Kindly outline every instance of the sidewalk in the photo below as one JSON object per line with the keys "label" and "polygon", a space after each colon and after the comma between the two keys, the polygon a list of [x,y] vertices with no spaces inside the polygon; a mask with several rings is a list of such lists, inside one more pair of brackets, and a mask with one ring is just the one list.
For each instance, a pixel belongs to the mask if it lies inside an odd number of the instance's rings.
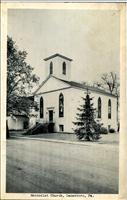
{"label": "sidewalk", "polygon": [[26,139],[39,140],[50,142],[55,142],[71,144],[73,144],[88,145],[95,144],[93,145],[100,144],[102,147],[103,145],[106,146],[118,147],[119,145],[119,134],[117,133],[110,134],[112,133],[105,135],[101,135],[101,139],[99,141],[93,142],[85,141],[81,141],[77,139],[75,134],[63,133],[49,133],[33,135],[26,135],[28,136],[21,134],[13,134],[15,133],[11,134],[11,137]]}

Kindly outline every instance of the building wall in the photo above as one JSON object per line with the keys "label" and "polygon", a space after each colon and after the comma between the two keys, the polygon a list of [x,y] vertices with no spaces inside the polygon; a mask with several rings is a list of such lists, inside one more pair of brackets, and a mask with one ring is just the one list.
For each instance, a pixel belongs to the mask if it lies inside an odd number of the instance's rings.
{"label": "building wall", "polygon": [[[37,121],[40,122],[44,123],[49,122],[49,110],[53,110],[53,121],[55,124],[55,131],[58,132],[59,130],[59,125],[64,125],[64,132],[69,131],[70,110],[69,110],[71,101],[70,103],[69,89],[65,89],[65,90],[56,91],[48,93],[43,93],[45,94],[35,96],[35,101],[38,102],[38,106],[40,102],[40,98],[43,97],[44,107],[44,114],[43,119],[40,119],[40,109],[37,116]],[[59,117],[59,96],[61,92],[64,96],[64,117]]]}
{"label": "building wall", "polygon": [[[43,95],[36,95],[35,97],[35,101],[37,101],[39,106],[40,97],[42,96],[43,97],[44,105],[44,118],[40,120],[39,111],[37,117],[37,121],[44,122],[48,122],[49,120],[49,110],[53,110],[54,114],[53,112],[54,117],[55,129],[56,132],[59,132],[59,125],[64,125],[64,132],[74,132],[74,130],[73,130],[75,127],[73,123],[74,121],[75,123],[76,119],[77,107],[78,107],[83,104],[83,100],[82,97],[84,97],[86,95],[83,90],[81,90],[73,88],[68,88],[70,89],[59,90],[61,91],[54,91],[42,94]],[[97,102],[99,97],[101,97],[102,105],[102,115],[101,119],[97,119],[102,123],[103,123],[103,126],[107,128],[108,128],[109,124],[111,128],[117,129],[117,105],[116,98],[106,95],[94,92],[91,92],[90,96],[93,97],[94,108],[97,108]],[[59,96],[61,92],[64,96],[64,117],[59,118]],[[108,119],[108,100],[111,99],[112,108],[111,115],[112,113],[111,119]]]}
{"label": "building wall", "polygon": [[[95,92],[91,92],[90,95],[90,97],[93,97],[93,101],[92,101],[94,105],[93,106],[95,109],[96,107],[96,118],[97,116],[98,99],[99,97],[101,98],[102,106],[102,112],[101,119],[97,118],[96,119],[101,123],[103,123],[103,126],[107,128],[110,126],[110,127],[115,129],[116,131],[117,129],[117,99],[114,97],[108,95],[102,94]],[[76,89],[71,89],[71,107],[71,117],[72,121],[76,121],[75,116],[76,118],[77,108],[77,107],[83,104],[83,99],[81,98],[86,96],[86,93],[85,95],[84,91]],[[111,101],[111,119],[108,119],[108,102],[109,98]]]}
{"label": "building wall", "polygon": [[[53,62],[53,72],[52,76],[53,75],[60,78],[61,79],[67,80],[71,80],[71,61],[64,59],[58,56],[56,57],[55,57],[49,60],[45,61],[45,77],[47,77],[50,73],[50,62]],[[62,74],[62,65],[64,61],[66,64],[66,75]]]}
{"label": "building wall", "polygon": [[34,125],[35,127],[35,125],[37,121],[38,112],[33,109],[30,110],[29,121],[29,128],[32,128]]}

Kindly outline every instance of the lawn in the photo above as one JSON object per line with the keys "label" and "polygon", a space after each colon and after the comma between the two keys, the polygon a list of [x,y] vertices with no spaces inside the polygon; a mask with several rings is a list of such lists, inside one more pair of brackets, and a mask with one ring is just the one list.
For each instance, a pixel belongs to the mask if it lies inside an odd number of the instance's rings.
{"label": "lawn", "polygon": [[[24,137],[37,138],[44,138],[46,139],[61,140],[75,142],[79,142],[83,143],[85,141],[80,141],[77,139],[75,134],[69,133],[44,133],[46,134],[42,133],[44,134],[28,135]],[[101,139],[95,143],[103,144],[116,145],[120,144],[119,143],[119,134],[117,133],[110,133],[108,134],[103,134],[101,135]],[[19,136],[23,137],[24,136],[23,133],[25,132],[21,131],[14,131],[10,132],[11,134],[11,136]]]}

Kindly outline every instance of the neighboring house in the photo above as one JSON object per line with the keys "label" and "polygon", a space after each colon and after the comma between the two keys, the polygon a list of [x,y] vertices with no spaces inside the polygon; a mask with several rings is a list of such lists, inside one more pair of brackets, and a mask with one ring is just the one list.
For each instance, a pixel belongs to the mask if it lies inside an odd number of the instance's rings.
{"label": "neighboring house", "polygon": [[[28,114],[24,111],[23,110],[19,112],[20,111],[13,110],[13,113],[10,113],[7,117],[7,122],[9,131],[10,130],[21,130],[28,129],[29,127],[29,119]],[[33,96],[28,96],[30,97],[20,97],[26,99],[28,102],[30,99],[31,106],[29,108],[30,112],[32,110],[34,106],[33,103],[34,105],[34,100]],[[32,119],[32,116],[31,117]]]}
{"label": "neighboring house", "polygon": [[38,103],[39,110],[34,113],[34,117],[30,118],[30,125],[33,125],[38,122],[41,123],[54,123],[54,131],[59,132],[74,132],[75,125],[72,123],[76,121],[76,113],[78,112],[77,108],[84,103],[82,97],[85,97],[87,89],[88,88],[91,97],[95,97],[93,99],[94,106],[96,109],[96,119],[102,123],[104,127],[108,128],[113,128],[117,131],[117,100],[115,96],[103,90],[73,81],[71,81],[71,65],[72,59],[71,59],[59,54],[56,54],[44,59],[45,63],[45,74],[47,78],[43,82],[35,92],[34,95],[34,101]]}
{"label": "neighboring house", "polygon": [[10,130],[20,130],[27,129],[29,124],[29,119],[26,114],[22,113],[15,112],[15,114],[8,116],[7,117],[7,122],[9,131]]}

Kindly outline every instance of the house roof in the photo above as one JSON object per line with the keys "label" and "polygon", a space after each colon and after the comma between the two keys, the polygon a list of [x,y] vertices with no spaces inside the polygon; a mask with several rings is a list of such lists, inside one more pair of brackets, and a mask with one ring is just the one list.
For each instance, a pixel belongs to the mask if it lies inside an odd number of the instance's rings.
{"label": "house roof", "polygon": [[28,117],[25,111],[23,111],[19,110],[21,111],[13,110],[13,113],[9,113],[9,115],[17,116]]}
{"label": "house roof", "polygon": [[71,61],[73,60],[69,58],[58,53],[55,54],[50,56],[44,59],[46,61],[50,59],[58,56],[67,60]]}
{"label": "house roof", "polygon": [[61,79],[58,78],[52,75],[49,75],[42,83],[34,93],[34,95],[35,95],[37,91],[41,88],[50,77],[54,77],[54,78],[63,82],[69,85],[70,86],[75,88],[87,90],[88,88],[88,90],[104,94],[109,96],[116,97],[113,93],[112,95],[111,93],[106,91],[102,89],[96,88],[98,87],[91,86],[81,83],[73,81],[69,81]]}
{"label": "house roof", "polygon": [[70,85],[70,86],[79,88],[87,90],[85,89],[87,89],[91,91],[93,91],[105,94],[107,95],[117,97],[113,94],[111,94],[111,93],[99,88],[92,86],[91,86],[81,83],[73,81],[68,81],[61,79],[57,78],[60,80]]}

